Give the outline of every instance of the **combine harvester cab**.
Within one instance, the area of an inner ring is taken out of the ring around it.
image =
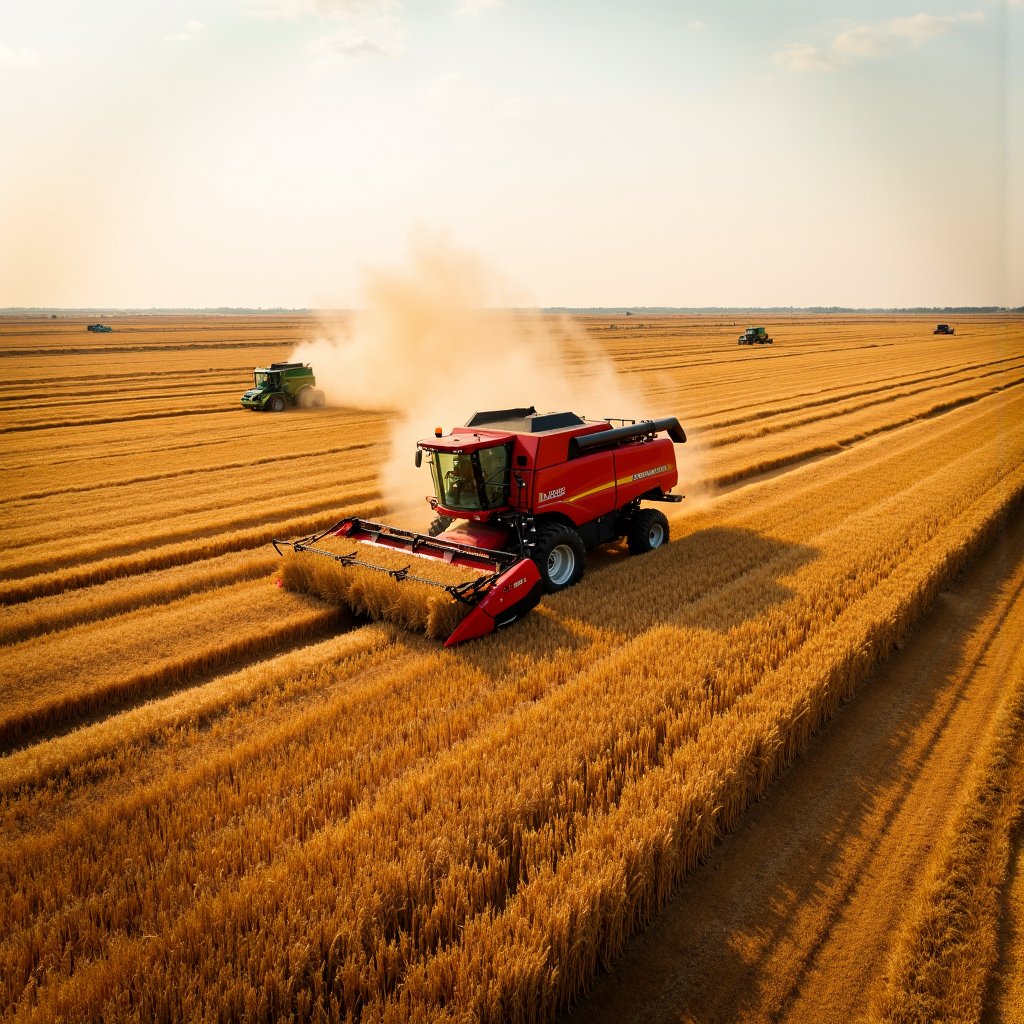
[[[674,444],[687,440],[676,418],[641,421],[587,421],[572,413],[539,414],[531,407],[474,414],[465,426],[417,443],[416,464],[429,463],[435,494],[427,500],[437,516],[428,535],[354,518],[345,519],[319,534],[289,542],[275,541],[275,549],[292,548],[290,557],[329,559],[335,575],[306,588],[325,596],[338,593],[355,610],[367,611],[365,584],[353,585],[342,575],[348,570],[385,577],[385,586],[422,584],[444,590],[457,608],[449,620],[434,616],[427,630],[450,646],[488,634],[523,617],[543,596],[575,584],[583,574],[586,550],[625,537],[632,555],[658,548],[669,540],[668,519],[658,510],[641,506],[641,501],[679,502],[683,496],[670,493],[678,480]],[[454,581],[405,561],[380,564],[370,557],[372,547],[447,564],[467,578]],[[311,579],[319,573],[309,564],[295,576]],[[335,550],[340,540],[358,542],[352,550]],[[446,624],[443,636],[437,633],[441,620]]]

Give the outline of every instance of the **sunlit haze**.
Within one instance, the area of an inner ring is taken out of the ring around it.
[[[145,3],[6,0],[0,25],[0,307],[359,306],[367,269],[403,263],[414,235],[430,231],[479,256],[509,285],[501,292],[511,304],[544,306],[1017,305],[1024,303],[1022,4],[976,0],[725,2],[596,3],[579,0],[161,0]]]

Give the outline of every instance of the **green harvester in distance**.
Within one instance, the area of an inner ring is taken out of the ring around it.
[[[241,407],[254,411],[266,411],[281,412],[289,405],[304,408],[322,407],[325,403],[325,394],[317,388],[313,369],[307,364],[288,362],[274,362],[268,367],[254,369],[254,387],[246,391],[241,398]]]
[[[766,329],[762,326],[747,328],[743,334],[738,337],[738,344],[743,345],[766,344],[773,344],[773,339],[767,335]]]

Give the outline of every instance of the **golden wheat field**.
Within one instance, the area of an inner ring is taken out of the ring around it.
[[[585,578],[508,629],[456,649],[274,583],[279,561],[269,540],[322,530],[346,514],[383,517],[387,501],[377,481],[389,412],[336,407],[254,415],[237,406],[254,367],[282,358],[318,329],[313,317],[114,317],[112,334],[86,334],[84,319],[0,318],[3,573],[0,585],[0,1016],[11,1021],[539,1021],[596,1019],[599,1008],[582,1001],[679,890],[711,867],[756,805],[872,686],[880,670],[930,635],[921,692],[951,701],[937,731],[948,743],[948,797],[935,814],[913,893],[889,900],[853,1015],[837,1002],[801,1010],[796,995],[763,1015],[746,1004],[718,1018],[697,999],[664,1020],[931,1020],[953,1004],[957,1020],[1020,1020],[1024,1004],[1024,666],[1018,644],[1024,588],[1020,543],[999,571],[1001,604],[984,644],[964,636],[972,667],[939,664],[943,629],[922,630],[941,596],[1018,525],[1024,496],[1024,321],[1010,317],[963,316],[953,337],[936,337],[925,317],[791,316],[772,322],[773,347],[738,348],[735,316],[578,316],[577,323],[653,409],[677,415],[691,439],[680,450],[682,505],[667,506],[673,542],[638,559],[619,545],[589,555]],[[727,934],[702,983],[744,985],[744,1000],[769,991],[780,962],[747,951],[767,926],[755,918],[748,932]],[[954,728],[978,677],[990,696],[972,731]],[[825,826],[821,843],[846,844],[841,816]],[[728,876],[758,905],[758,877]],[[888,737],[887,755],[896,763],[911,743]],[[589,415],[646,416],[647,410],[579,410]],[[648,981],[624,979],[639,1007]],[[870,927],[851,928],[847,954]],[[808,937],[808,964],[824,946]],[[907,720],[929,722],[931,703]]]

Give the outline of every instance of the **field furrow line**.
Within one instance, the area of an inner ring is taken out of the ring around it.
[[[259,595],[274,588],[270,581],[237,584],[212,593],[183,598],[166,605],[155,619],[146,609],[68,630],[56,636],[26,641],[7,649],[6,671],[0,677],[0,749],[20,745],[46,730],[74,725],[76,719],[167,689],[182,686],[203,674],[304,641],[348,621],[343,612],[311,600],[294,599],[286,604]],[[225,615],[225,604],[246,595],[246,615],[229,608]]]
[[[191,531],[187,529],[158,533],[132,542],[85,545],[32,562],[15,563],[11,568],[9,581],[0,585],[0,603],[10,604],[93,584],[113,578],[196,561],[218,555],[268,544],[275,538],[288,538],[325,529],[338,520],[338,503],[335,499],[282,510],[292,518],[274,520],[268,517],[260,525],[252,525],[252,519],[242,516]],[[372,500],[373,494],[350,495],[348,509],[350,515],[370,516],[383,510],[381,504]]]
[[[178,469],[155,473],[136,475],[120,479],[90,484],[82,484],[8,496],[0,496],[0,504],[28,502],[71,494],[91,494],[96,492],[185,477],[191,480],[232,470],[248,470],[258,466],[293,462],[296,456],[288,454],[277,454],[265,456],[256,456],[244,461],[236,460],[198,468]],[[371,441],[334,447],[319,448],[316,454],[318,458],[336,455],[347,456],[356,452],[365,452],[377,448]]]

